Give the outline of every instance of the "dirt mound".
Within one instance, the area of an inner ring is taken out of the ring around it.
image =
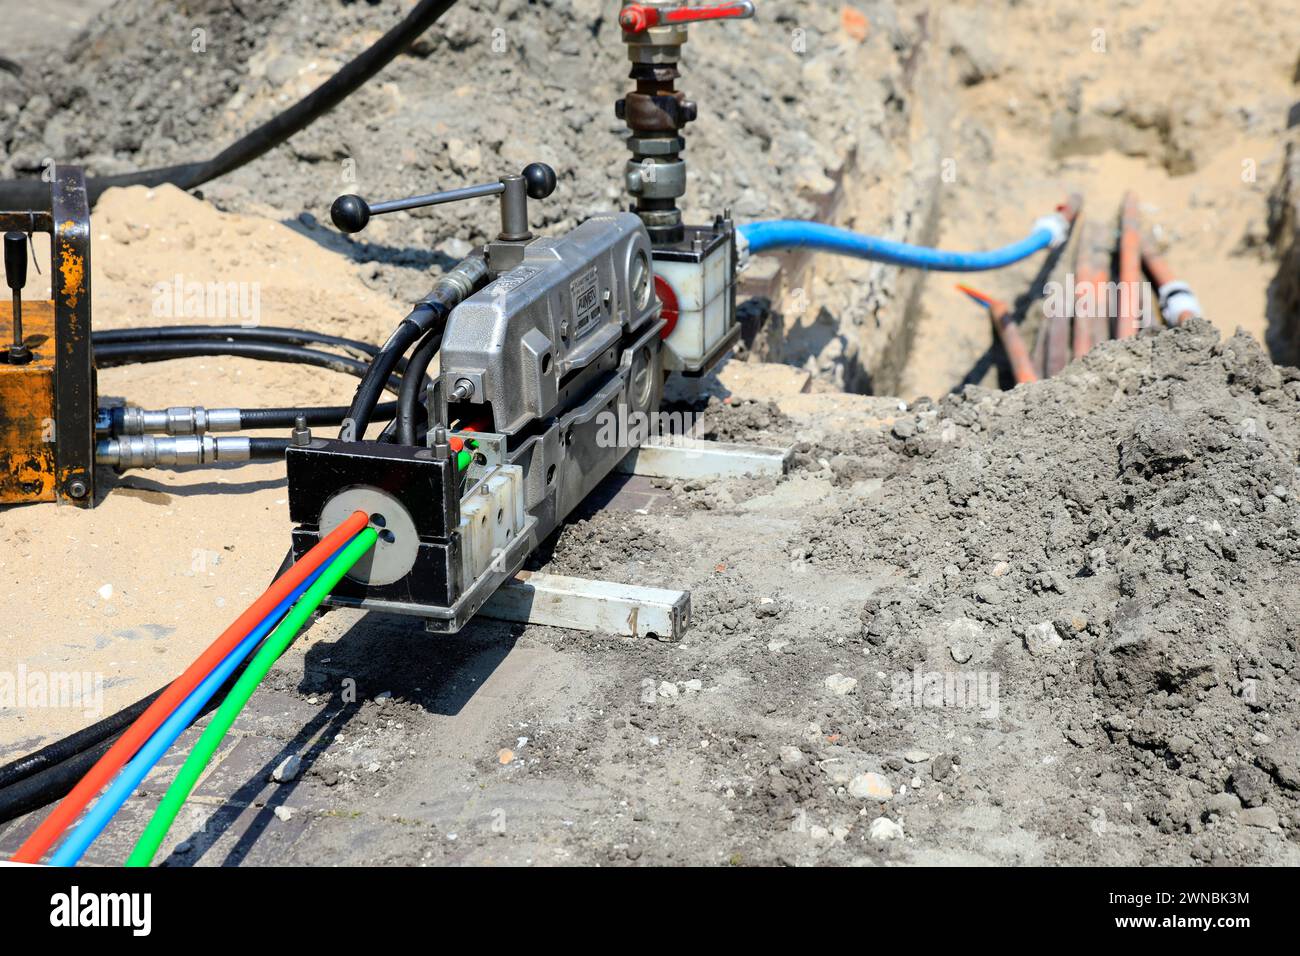
[[[1300,810],[1297,776],[1298,667],[1295,622],[1300,614],[1300,510],[1295,497],[1300,476],[1300,370],[1274,367],[1257,341],[1241,332],[1222,342],[1208,323],[1099,349],[1061,378],[999,394],[971,388],[936,403],[921,403],[894,425],[889,443],[909,461],[872,499],[833,517],[809,519],[800,533],[813,568],[863,569],[885,563],[899,567],[901,580],[873,595],[863,608],[862,639],[893,665],[926,672],[1002,671],[1002,692],[1076,745],[1070,761],[1118,775],[1137,813],[1164,831],[1200,833],[1211,815],[1251,808],[1251,818],[1270,826]],[[1206,840],[1205,859],[1225,849]]]
[[[491,179],[536,160],[552,164],[560,175],[560,189],[533,211],[535,224],[560,231],[599,211],[626,205],[621,180],[627,130],[614,114],[614,101],[631,87],[614,5],[593,0],[535,3],[524,0],[462,0],[411,49],[351,98],[266,157],[202,190],[227,209],[274,209],[311,227],[328,222],[328,205],[342,192],[390,198]],[[0,73],[23,108],[0,116],[0,175],[31,175],[50,159],[84,162],[94,174],[118,172],[205,158],[303,96],[401,19],[409,3],[353,3],[120,0],[96,18],[67,54],[51,55],[20,80]],[[680,85],[700,103],[700,118],[688,131],[688,159],[693,163],[687,209],[696,220],[731,206],[739,218],[816,215],[813,200],[826,192],[852,153],[881,154],[906,125],[906,104],[891,93],[918,37],[888,1],[870,4],[870,24],[845,28],[838,7],[801,0],[783,5],[769,23],[745,22],[703,26],[691,32]],[[464,243],[485,240],[495,221],[491,207],[475,201],[373,222],[353,251],[358,259],[381,262],[371,278],[407,298],[424,294],[429,267],[446,264],[435,248],[464,255]],[[851,83],[862,107],[845,111],[824,109]]]

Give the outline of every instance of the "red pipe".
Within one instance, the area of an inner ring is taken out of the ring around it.
[[[1078,226],[1080,233],[1076,247],[1075,268],[1075,292],[1076,298],[1072,312],[1072,354],[1075,359],[1083,357],[1092,348],[1092,338],[1091,317],[1081,313],[1080,304],[1083,300],[1080,278],[1090,254],[1085,249],[1085,241],[1090,236],[1087,224],[1081,221]]]
[[[1137,197],[1133,192],[1127,192],[1124,197],[1120,217],[1118,314],[1116,328],[1116,339],[1132,338],[1136,336],[1141,318],[1138,309],[1142,279],[1140,251],[1141,247],[1141,224]]]
[[[1009,309],[1006,303],[989,296],[963,284],[958,284],[957,288],[986,307],[991,321],[1011,364],[1013,375],[1017,384],[1036,382],[1039,378],[1034,369],[1018,325],[1010,319]]]

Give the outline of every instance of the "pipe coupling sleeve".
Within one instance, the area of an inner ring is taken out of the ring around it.
[[[437,280],[431,293],[427,298],[448,307],[453,308],[476,291],[488,276],[488,265],[482,253],[475,253],[464,259]]]
[[[750,245],[749,240],[743,230],[738,229],[734,231],[737,259],[737,272],[745,270],[749,264],[751,256]]]
[[[162,410],[149,410],[132,406],[112,410],[112,434],[131,436],[151,434],[182,435],[200,435],[210,432],[238,431],[240,427],[239,409],[207,409],[201,406],[189,407],[173,407]]]
[[[1035,219],[1033,226],[1033,231],[1045,230],[1051,233],[1050,248],[1060,247],[1068,238],[1070,229],[1069,221],[1058,211]]]
[[[245,462],[251,460],[251,442],[246,437],[230,437],[216,438],[209,435],[166,437],[142,435],[99,440],[96,445],[96,464],[112,466],[120,470],[134,468],[177,467],[214,464],[220,462]]]
[[[649,158],[644,160],[629,160],[626,165],[625,175],[627,191],[632,195],[646,199],[673,199],[684,195],[686,191],[686,163],[682,160],[663,161]]]
[[[1190,313],[1199,319],[1204,317],[1198,300],[1187,283],[1180,280],[1175,280],[1160,287],[1158,291],[1159,306],[1166,323],[1171,326],[1177,324],[1181,316]]]

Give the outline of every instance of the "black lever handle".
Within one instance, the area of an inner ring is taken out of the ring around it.
[[[27,236],[19,231],[10,231],[5,233],[3,240],[4,252],[4,266],[6,282],[11,290],[12,306],[12,342],[5,357],[8,363],[15,365],[24,364],[31,361],[32,355],[24,343],[21,292],[26,283],[27,273]]]
[[[25,234],[19,231],[10,231],[5,233],[3,241],[4,247],[4,266],[6,281],[9,288],[16,292],[25,287],[27,275],[27,238]]]
[[[493,195],[501,194],[502,239],[515,240],[529,238],[526,203],[528,198],[543,199],[552,194],[557,184],[556,172],[543,162],[527,165],[520,175],[503,177],[497,182],[467,187],[431,194],[370,204],[360,196],[348,194],[338,197],[331,206],[331,218],[336,227],[347,234],[363,230],[372,216]]]

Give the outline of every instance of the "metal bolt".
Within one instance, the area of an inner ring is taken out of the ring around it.
[[[85,481],[78,479],[73,479],[67,484],[66,489],[68,495],[75,499],[80,499],[85,497],[88,493],[88,486]]]
[[[306,418],[303,414],[295,417],[294,428],[292,434],[292,442],[294,446],[301,447],[309,445],[312,440],[312,435],[310,430],[307,425]]]

